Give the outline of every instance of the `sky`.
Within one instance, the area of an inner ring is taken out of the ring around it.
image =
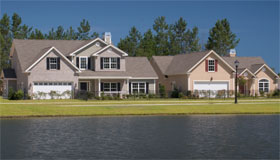
[[[55,28],[60,25],[67,29],[70,26],[77,28],[82,19],[88,20],[95,31],[101,34],[104,32],[111,32],[113,44],[117,44],[119,40],[127,35],[131,27],[134,26],[142,33],[146,32],[153,24],[155,19],[160,16],[165,16],[168,23],[172,24],[182,16],[187,22],[187,28],[192,28],[197,25],[199,31],[200,43],[205,44],[209,35],[209,31],[215,24],[217,20],[227,18],[231,26],[232,32],[236,34],[240,41],[236,49],[238,56],[261,56],[269,66],[275,68],[276,72],[279,72],[279,63],[280,59],[279,54],[279,1],[211,1],[167,1],[169,0],[161,1],[120,1],[116,0],[106,1],[72,1],[63,0],[57,1],[52,0],[46,1],[42,0],[34,1],[16,1],[0,0],[0,11],[1,17],[6,12],[10,17],[15,12],[21,16],[23,23],[38,29],[46,33],[53,27]]]

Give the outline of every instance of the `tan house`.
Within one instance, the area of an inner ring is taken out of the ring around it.
[[[86,91],[91,92],[98,96],[102,94],[119,94],[121,95],[135,93],[141,93],[145,94],[152,93],[156,93],[155,84],[158,77],[151,65],[146,57],[128,57],[128,54],[113,45],[111,41],[111,34],[106,32],[103,39],[97,38],[93,40],[21,40],[15,39],[12,44],[10,55],[12,65],[12,69],[3,69],[1,76],[4,83],[4,96],[7,97],[9,88],[16,90],[20,89],[36,98],[37,93],[45,93],[43,98],[47,99],[52,98],[47,94],[53,91],[62,94],[68,92],[77,93],[81,91]],[[65,95],[59,98],[70,98],[71,95]]]
[[[224,91],[225,95],[235,90],[235,60],[239,61],[238,71],[238,75],[243,77],[243,84],[240,83],[238,89],[240,93],[251,95],[259,94],[261,92],[271,92],[278,88],[279,77],[264,61],[261,57],[237,57],[235,50],[231,50],[229,57],[220,57],[215,51],[211,50],[211,51],[198,52],[187,54],[183,54],[172,56],[153,56],[150,61],[158,75],[159,79],[157,85],[161,84],[165,86],[166,92],[169,93],[176,88],[183,92],[190,91],[195,94],[195,92],[200,96],[207,96],[204,91],[209,91],[212,97],[216,97],[219,91]]]

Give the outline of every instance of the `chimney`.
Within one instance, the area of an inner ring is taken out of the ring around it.
[[[111,33],[109,32],[105,32],[103,36],[104,41],[108,44],[109,44],[113,43],[111,41]]]
[[[236,57],[236,50],[234,49],[230,49],[229,52],[229,56],[232,57]]]

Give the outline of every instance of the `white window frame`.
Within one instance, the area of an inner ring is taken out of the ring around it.
[[[87,83],[87,90],[85,91],[90,91],[90,82],[88,81],[79,81],[79,91],[83,91],[81,89],[81,83]]]
[[[208,72],[215,72],[215,60],[213,59],[208,59]],[[210,65],[210,61],[213,61],[213,64]],[[213,67],[213,70],[210,70],[210,67]]]
[[[106,93],[111,93],[118,92],[118,83],[116,82],[103,82],[103,92]],[[113,92],[112,89],[112,84],[115,84],[116,86],[115,90]],[[109,84],[109,88],[106,88],[108,90],[106,91],[105,92],[105,84]]]
[[[132,94],[137,93],[137,94],[141,93],[140,90],[143,89],[143,88],[140,88],[140,83],[144,83],[144,89],[144,94],[146,94],[146,82],[132,82],[131,85],[131,92]],[[133,84],[137,84],[137,88],[134,88]],[[134,89],[138,90],[136,91],[138,92],[133,92]]]
[[[118,62],[117,58],[119,57],[107,57],[103,57],[103,69],[117,69],[118,67],[117,68]],[[107,58],[109,61],[107,62],[105,62],[105,59]],[[112,62],[112,58],[113,59],[117,60],[114,62]],[[108,64],[108,68],[104,66],[106,65]],[[115,67],[112,67],[112,65],[115,65]]]
[[[57,70],[58,67],[57,62],[58,62],[56,57],[49,57],[49,66],[50,70]],[[55,65],[55,68],[52,68],[52,65]],[[55,60],[55,62],[52,62],[52,60]]]
[[[80,56],[79,59],[79,68],[80,70],[84,70],[88,69],[88,57],[86,56]],[[84,68],[80,67],[82,66],[82,60],[80,59],[82,59],[85,58],[86,60],[86,67]]]
[[[270,88],[269,90],[270,86],[270,81],[269,80],[265,78],[261,78],[260,80],[259,78],[258,85],[258,89],[260,93],[261,89],[260,91],[261,88],[263,92],[266,93],[267,93],[269,92]],[[261,82],[261,80],[266,80],[266,82]],[[268,86],[266,87],[265,86],[265,84],[268,84]],[[268,92],[265,91],[265,87],[266,88],[267,88],[267,91]],[[264,86],[260,87],[260,85],[261,84]]]

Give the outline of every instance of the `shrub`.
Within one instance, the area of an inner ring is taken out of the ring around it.
[[[14,98],[14,92],[13,88],[9,88],[8,94],[8,98],[9,100],[13,100]]]
[[[179,92],[178,97],[179,98],[184,98],[185,96],[183,92]]]
[[[49,92],[49,94],[52,100],[53,98],[54,100],[55,96],[57,96],[57,92],[52,90]]]
[[[261,91],[259,92],[261,97],[265,96],[264,95],[264,91]]]
[[[45,98],[47,94],[48,93],[40,92],[40,91],[37,93],[38,99]]]
[[[18,91],[14,93],[14,99],[17,100],[22,100],[24,97],[24,92],[22,90],[18,90]]]
[[[71,93],[72,94],[70,90],[67,90],[63,92],[62,95],[62,96],[67,97],[71,97]]]
[[[159,90],[160,98],[166,98],[166,94],[165,87],[164,85],[159,84]]]
[[[275,89],[272,95],[274,97],[279,97],[280,95],[280,89],[276,89],[276,91]]]
[[[154,94],[148,94],[148,98],[156,98],[156,95]]]
[[[175,89],[171,92],[171,98],[178,98],[179,96],[179,90],[177,88],[173,88]]]

